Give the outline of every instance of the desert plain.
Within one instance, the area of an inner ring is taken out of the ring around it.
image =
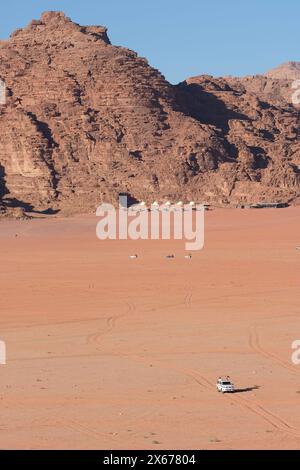
[[[295,249],[300,243],[300,207],[277,210],[239,210],[219,209],[205,214],[205,248],[186,260],[183,241],[99,241],[95,236],[97,217],[91,216],[35,218],[29,221],[0,221],[1,262],[0,277],[0,337],[7,345],[7,365],[0,365],[0,449],[298,449],[300,444],[300,366],[292,365],[292,342],[300,338],[300,252]],[[217,376],[229,374],[239,391],[233,395],[217,394],[215,386]],[[131,253],[138,253],[138,260],[128,259]],[[165,259],[167,253],[175,253],[175,259]]]

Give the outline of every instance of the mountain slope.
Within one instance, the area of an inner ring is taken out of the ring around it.
[[[81,26],[74,23],[62,13],[48,12],[24,29],[16,31],[9,40],[0,42],[0,78],[5,81],[7,89],[7,104],[0,107],[0,197],[6,205],[15,205],[42,210],[48,209],[81,212],[93,210],[102,201],[116,201],[119,193],[124,192],[136,198],[151,201],[155,199],[179,199],[228,204],[266,200],[296,200],[300,193],[299,162],[298,110],[284,104],[280,107],[262,102],[236,81],[231,82],[204,77],[176,86],[170,85],[159,72],[148,65],[147,61],[128,49],[111,45],[105,28],[98,26]]]

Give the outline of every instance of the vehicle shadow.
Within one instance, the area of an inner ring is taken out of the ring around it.
[[[234,393],[246,393],[260,389],[260,386],[252,386],[254,387],[249,387],[241,389],[236,389]]]

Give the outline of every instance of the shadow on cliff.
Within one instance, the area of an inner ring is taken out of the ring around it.
[[[29,214],[50,215],[54,215],[60,212],[60,210],[56,210],[51,208],[48,208],[44,210],[35,210],[33,206],[29,203],[24,202],[19,200],[15,198],[12,198],[6,197],[3,201],[6,207],[11,208],[20,208],[24,209],[25,212]]]
[[[0,201],[7,193],[8,195],[8,191],[6,186],[5,175],[5,171],[3,166],[1,164],[0,166]]]
[[[17,198],[13,198],[9,197],[9,191],[6,185],[5,172],[5,168],[0,164],[0,200],[5,207],[13,209],[19,208],[23,209],[27,213],[45,215],[54,215],[61,211],[50,208],[43,210],[39,211],[34,209],[32,205],[23,201],[18,200]]]
[[[120,193],[119,194],[119,199],[121,206],[125,208],[129,208],[135,205],[140,203],[140,201],[138,200],[128,192],[122,192]]]
[[[188,84],[184,82],[178,85],[179,99],[184,108],[184,112],[195,119],[199,121],[203,124],[212,125],[222,129],[226,135],[229,131],[229,120],[235,119],[238,120],[249,121],[248,116],[228,108],[224,102],[215,95],[203,89],[201,85],[194,83]]]

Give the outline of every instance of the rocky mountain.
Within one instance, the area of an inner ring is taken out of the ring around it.
[[[223,205],[271,201],[283,201],[296,202],[300,195],[300,167],[299,110],[283,99],[273,101],[265,92],[254,91],[240,80],[232,78],[216,79],[204,76],[194,78],[175,86],[167,82],[160,72],[150,66],[146,59],[138,57],[134,51],[111,45],[105,26],[79,26],[60,12],[47,12],[24,29],[18,30],[6,41],[0,41],[0,78],[5,82],[7,91],[6,105],[0,106],[0,204],[2,212],[11,206],[42,211],[83,212],[94,210],[101,201],[116,201],[120,193],[126,193],[138,200],[149,201],[171,199],[192,200]]]
[[[289,62],[269,71],[262,75],[249,76],[240,78],[239,80],[248,92],[252,93],[262,99],[267,99],[268,101],[278,105],[283,105],[287,103],[292,103],[295,92],[296,89],[300,89],[300,83],[293,83],[300,79],[300,62]],[[300,99],[296,100],[300,102]]]

